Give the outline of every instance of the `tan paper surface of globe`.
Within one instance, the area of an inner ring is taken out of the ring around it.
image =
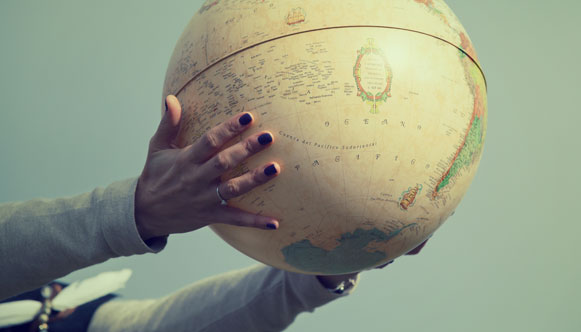
[[[176,94],[184,108],[179,137],[181,146],[191,143],[206,131],[234,114],[245,111],[253,112],[256,124],[239,139],[266,129],[275,135],[275,145],[248,160],[225,179],[275,160],[282,166],[282,173],[269,183],[229,202],[230,206],[278,218],[281,226],[276,232],[217,224],[211,228],[236,249],[264,263],[287,270],[313,274],[339,274],[372,268],[406,253],[430,236],[456,208],[474,176],[481,156],[486,129],[486,85],[475,52],[463,27],[444,2],[436,0],[289,1],[279,0],[208,0],[194,16],[177,43],[167,71],[163,95]]]

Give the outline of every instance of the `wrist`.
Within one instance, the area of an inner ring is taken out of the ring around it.
[[[151,230],[149,230],[145,223],[141,222],[143,221],[143,217],[139,217],[137,212],[136,210],[135,219],[136,227],[139,234],[141,238],[144,242],[156,237]]]
[[[134,203],[134,219],[137,230],[140,236],[144,242],[153,238],[158,237],[149,226],[148,217],[147,213],[143,207],[143,200],[141,196],[140,188],[140,184],[142,180],[141,177],[139,177],[135,192]]]

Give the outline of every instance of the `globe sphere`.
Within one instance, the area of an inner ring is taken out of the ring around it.
[[[236,140],[266,129],[275,135],[275,144],[224,176],[223,181],[273,160],[281,165],[282,173],[267,184],[229,201],[229,205],[253,212],[278,218],[280,226],[276,232],[215,223],[211,229],[235,248],[255,259],[278,268],[309,274],[341,274],[373,268],[406,253],[425,240],[453,213],[471,183],[481,158],[486,130],[487,111],[485,78],[468,35],[449,7],[441,0],[362,0],[358,1],[240,0],[208,0],[192,18],[178,41],[168,66],[163,95],[175,94],[184,107],[178,140],[181,147],[192,143],[206,131],[235,114],[245,111],[252,112],[257,124]]]

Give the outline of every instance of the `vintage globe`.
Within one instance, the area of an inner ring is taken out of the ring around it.
[[[267,184],[228,202],[231,206],[278,218],[281,228],[271,231],[216,224],[211,228],[232,246],[257,260],[282,269],[312,274],[340,274],[373,268],[406,253],[430,236],[454,211],[467,190],[480,161],[486,129],[487,108],[485,79],[468,35],[448,6],[441,0],[362,0],[358,1],[238,0],[208,0],[193,17],[178,41],[168,66],[163,95],[176,94],[184,108],[178,144],[189,145],[206,131],[236,113],[251,111],[256,123],[243,137],[266,129],[275,135],[275,145],[251,158],[224,178],[232,177],[271,161],[277,161],[282,169],[280,175]]]

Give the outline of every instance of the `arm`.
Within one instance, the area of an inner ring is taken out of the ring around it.
[[[222,223],[266,229],[277,229],[278,221],[271,217],[253,214],[232,207],[221,205],[220,200],[232,199],[274,178],[281,171],[277,163],[269,163],[227,181],[220,181],[221,175],[235,167],[245,159],[269,147],[272,142],[272,134],[265,132],[255,134],[231,146],[223,146],[252,125],[251,113],[240,114],[211,129],[193,144],[179,149],[174,141],[180,126],[181,108],[176,96],[169,96],[166,100],[167,107],[157,131],[151,139],[145,167],[139,179],[120,182],[71,198],[0,204],[0,299],[38,287],[47,282],[80,268],[102,262],[110,258],[162,250],[169,234],[193,231],[212,223]]]
[[[89,325],[88,332],[112,331],[192,331],[280,331],[288,327],[301,312],[311,312],[318,307],[351,293],[357,285],[359,278],[359,273],[331,276],[314,276],[288,272],[265,266],[256,266],[251,268],[232,272],[200,281],[164,298],[153,300],[123,300],[108,302],[98,309]],[[417,255],[426,244],[427,240],[406,254]],[[391,261],[378,267],[383,268],[392,263]],[[345,285],[345,290],[338,285]]]
[[[131,179],[114,183],[105,188],[98,188],[90,192],[73,197],[47,200],[41,199],[16,203],[5,203],[0,205],[0,286],[0,299],[8,297],[39,286],[78,269],[105,261],[113,257],[161,251],[165,244],[165,238],[155,238],[148,242],[149,246],[139,237],[134,218],[134,199],[136,179]]]
[[[302,312],[311,312],[316,308],[350,293],[353,288],[341,294],[333,293],[324,288],[315,276],[292,273],[265,266],[257,266],[232,272],[200,281],[164,298],[153,300],[121,300],[108,302],[99,308],[95,314],[89,327],[89,332],[110,331],[207,331],[281,331],[293,322],[296,316]]]

